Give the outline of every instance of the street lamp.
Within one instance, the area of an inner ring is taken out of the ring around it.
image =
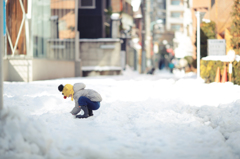
[[[200,24],[205,14],[205,12],[203,12],[195,11],[195,14],[197,18],[197,77],[199,80],[200,76]]]

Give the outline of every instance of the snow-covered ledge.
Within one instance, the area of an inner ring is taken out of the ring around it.
[[[220,55],[216,56],[211,56],[203,57],[202,60],[207,60],[218,61],[227,62],[231,62],[230,57],[226,55]],[[240,56],[238,55],[237,56],[236,54],[235,59],[238,63],[240,60]]]
[[[99,66],[82,66],[82,71],[110,71],[121,70],[122,68],[121,67],[109,66],[101,66],[103,67]]]

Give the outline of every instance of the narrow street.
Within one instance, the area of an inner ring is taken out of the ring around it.
[[[217,159],[222,158],[235,159],[240,158],[240,133],[240,96],[240,87],[229,82],[223,84],[219,83],[205,84],[202,80],[197,80],[195,74],[186,75],[181,79],[169,73],[160,71],[153,75],[140,75],[135,72],[124,71],[124,75],[118,76],[87,77],[62,79],[26,83],[18,82],[11,83],[7,82],[4,83],[4,110],[0,116],[1,120],[0,125],[0,153],[2,158],[66,158],[67,156],[76,159],[82,158],[111,159],[130,158],[134,159],[149,158],[153,159],[162,158],[176,158],[180,159],[205,158]],[[86,84],[86,88],[96,90],[101,94],[103,99],[100,109],[93,112],[95,116],[85,119],[74,119],[70,113],[75,104],[69,98],[64,100],[61,94],[57,89],[58,84],[73,84],[78,82],[82,82]]]

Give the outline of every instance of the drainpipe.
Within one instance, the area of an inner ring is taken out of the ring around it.
[[[145,43],[146,29],[145,25],[146,26],[145,22],[146,22],[145,18],[146,10],[146,4],[145,6],[146,0],[142,0],[141,4],[142,18],[142,47],[141,62],[141,73],[144,73],[145,71],[146,64],[145,66],[146,60],[146,54]]]
[[[0,0],[0,25],[1,23],[0,28],[0,111],[3,107],[3,57],[4,49],[3,46],[4,48],[4,43],[3,28],[3,24],[2,26],[3,22],[3,0]]]
[[[75,77],[77,77],[82,76],[81,63],[80,57],[79,52],[80,54],[79,49],[80,49],[79,46],[80,45],[79,38],[78,23],[78,0],[75,0],[75,60],[74,58],[75,62]]]

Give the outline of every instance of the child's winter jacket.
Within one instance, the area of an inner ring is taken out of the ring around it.
[[[96,102],[101,102],[102,100],[102,98],[100,94],[94,90],[90,89],[83,89],[87,86],[83,83],[78,83],[74,84],[73,88],[74,92],[74,96],[73,97],[75,101],[75,106],[71,112],[69,113],[73,113],[71,114],[76,115],[79,111],[80,113],[81,108],[79,108],[78,101],[79,97],[84,96],[91,100],[91,101]]]

